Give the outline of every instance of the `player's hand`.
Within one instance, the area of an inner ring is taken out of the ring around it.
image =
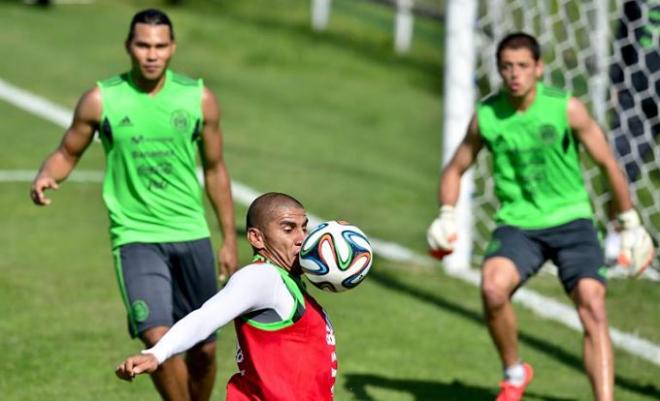
[[[45,176],[37,176],[33,182],[30,193],[31,198],[34,204],[41,206],[46,206],[51,203],[51,199],[47,198],[44,193],[46,189],[50,189],[57,190],[59,187],[57,183],[53,178]]]
[[[219,281],[223,283],[229,279],[229,277],[235,273],[238,267],[238,255],[237,244],[235,240],[227,240],[225,239],[218,253],[219,273]]]
[[[136,375],[144,373],[153,373],[158,367],[158,362],[155,356],[148,353],[135,355],[128,358],[115,368],[115,372],[116,376],[123,380],[132,381]]]
[[[648,232],[641,225],[639,215],[635,209],[630,209],[618,215],[618,220],[621,226],[621,244],[618,259],[618,263],[628,269],[628,275],[632,277],[637,277],[641,275],[652,262],[655,254],[655,250],[653,242]]]
[[[447,205],[443,205],[440,209],[439,216],[432,223],[427,231],[427,241],[431,255],[439,259],[453,252],[455,243],[458,237],[456,220],[453,206]]]

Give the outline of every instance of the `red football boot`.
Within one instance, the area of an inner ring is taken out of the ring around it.
[[[521,386],[517,386],[509,382],[504,380],[500,382],[500,387],[501,389],[495,401],[520,401],[526,388],[533,378],[534,373],[532,367],[527,363],[523,363],[523,367],[525,374],[525,381]]]

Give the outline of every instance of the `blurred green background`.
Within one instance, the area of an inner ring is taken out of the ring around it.
[[[411,52],[399,57],[392,49],[393,10],[365,0],[334,0],[328,31],[315,34],[309,24],[308,0],[185,1],[177,7],[158,1],[106,1],[38,8],[15,1],[0,2],[0,78],[72,110],[81,93],[99,80],[129,68],[123,45],[131,16],[142,7],[163,7],[173,19],[178,46],[172,69],[204,80],[221,101],[226,157],[232,179],[261,191],[283,191],[298,197],[310,212],[325,219],[341,218],[357,223],[369,236],[399,243],[421,254],[426,251],[424,231],[436,214],[436,193],[441,151],[443,50],[443,26],[440,22],[417,17]],[[34,208],[28,198],[29,182],[1,182],[0,203],[0,373],[0,400],[154,400],[158,398],[146,376],[129,385],[116,379],[112,372],[117,362],[140,349],[140,342],[128,340],[123,307],[114,277],[105,213],[98,183],[65,182],[48,208]],[[336,400],[480,400],[494,398],[501,370],[482,319],[478,289],[444,274],[440,263],[435,269],[377,259],[368,279],[357,290],[339,295],[314,292],[329,312],[336,327],[340,365]],[[591,392],[582,368],[580,334],[519,309],[522,354],[538,371],[526,400],[589,400]],[[0,100],[1,136],[0,171],[36,170],[45,156],[57,146],[63,128]],[[659,286],[651,282],[615,281],[610,285],[609,304],[611,325],[660,343]],[[617,400],[659,400],[659,367],[617,350]],[[219,372],[213,400],[224,399],[226,381],[235,370],[233,328],[229,326],[220,333]],[[529,287],[567,302],[555,277],[538,276]],[[92,145],[77,169],[101,171],[104,163],[100,144]],[[243,230],[245,206],[237,205],[238,230]],[[250,257],[246,241],[241,241],[241,262],[246,263]],[[428,6],[442,9],[442,1],[428,1]]]

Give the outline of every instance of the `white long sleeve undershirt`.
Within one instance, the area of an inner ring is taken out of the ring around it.
[[[160,339],[156,345],[141,352],[153,354],[160,364],[173,355],[183,352],[205,339],[219,328],[225,325],[240,315],[254,311],[265,309],[273,309],[283,319],[291,315],[295,304],[294,299],[284,283],[276,267],[269,264],[260,263],[246,266],[236,272],[230,279],[224,288],[206,302],[198,309],[189,314],[172,326],[170,330]]]

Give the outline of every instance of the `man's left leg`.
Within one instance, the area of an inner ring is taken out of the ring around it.
[[[176,243],[175,248],[178,255],[179,268],[174,271],[175,316],[177,320],[199,307],[218,292],[215,262],[212,248],[209,238],[198,240]],[[196,345],[186,353],[185,360],[188,372],[188,387],[192,401],[208,401],[211,396],[217,371],[216,356],[216,338],[215,333],[204,341]]]
[[[192,401],[208,401],[211,396],[215,380],[217,370],[216,355],[216,340],[199,344],[189,350],[186,354],[186,362],[188,369],[188,381],[189,389]]]
[[[584,328],[583,347],[583,355],[585,368],[593,389],[595,400],[600,401],[612,401],[614,380],[613,353],[608,328],[608,323],[605,304],[605,297],[606,289],[604,284],[592,278],[582,278],[571,291],[570,295],[576,306],[579,317]]]

